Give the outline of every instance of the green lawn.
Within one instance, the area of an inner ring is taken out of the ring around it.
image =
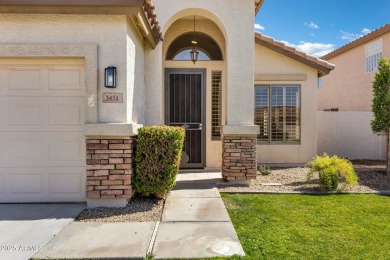
[[[247,256],[243,259],[390,259],[390,197],[377,195],[324,195],[320,196],[308,195],[268,195],[264,194],[254,195],[235,195],[223,194],[223,198],[242,245]]]

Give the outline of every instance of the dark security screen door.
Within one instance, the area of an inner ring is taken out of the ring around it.
[[[190,70],[168,69],[166,71],[166,119],[167,125],[174,126],[178,126],[186,128],[185,143],[181,160],[181,168],[200,168],[204,167],[204,96],[204,70]]]

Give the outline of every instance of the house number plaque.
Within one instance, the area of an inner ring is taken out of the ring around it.
[[[103,103],[123,103],[123,94],[121,93],[103,93]]]

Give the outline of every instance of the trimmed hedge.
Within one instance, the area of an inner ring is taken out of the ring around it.
[[[180,127],[158,126],[148,126],[139,129],[136,143],[135,158],[135,170],[133,174],[133,187],[137,193],[145,196],[154,195],[157,197],[164,197],[174,187],[177,174],[178,174],[185,133],[184,129]]]

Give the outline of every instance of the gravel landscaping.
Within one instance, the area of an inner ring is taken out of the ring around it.
[[[309,182],[305,181],[309,169],[302,167],[294,167],[292,168],[272,168],[272,173],[269,175],[258,175],[256,180],[252,180],[250,186],[228,185],[219,185],[220,192],[245,192],[296,193],[323,193],[324,191],[318,186],[318,176],[316,176]],[[161,219],[163,209],[165,200],[160,200],[150,197],[145,197],[135,196],[125,208],[113,208],[101,207],[93,209],[86,209],[77,217],[76,221],[87,222],[147,222],[149,221],[154,222]],[[358,184],[352,190],[346,190],[346,192],[361,193],[386,192],[390,192],[390,176],[385,175],[385,161],[354,160],[353,164],[359,178]]]
[[[309,170],[308,168],[300,167],[293,168],[272,168],[272,173],[269,175],[258,175],[256,180],[252,180],[250,186],[228,186],[222,185],[218,187],[221,192],[264,192],[287,193],[320,193],[325,192],[318,185],[318,175],[313,178],[310,182],[306,182],[306,176]],[[354,160],[353,164],[359,178],[358,184],[352,189],[345,191],[348,192],[361,193],[384,192],[390,192],[390,177],[385,174],[385,161]]]
[[[85,222],[102,222],[100,223],[109,222],[153,222],[157,221],[161,219],[164,201],[149,197],[141,197],[137,196],[131,199],[126,208],[114,208],[102,207],[91,209],[86,209],[77,217],[76,221]]]

